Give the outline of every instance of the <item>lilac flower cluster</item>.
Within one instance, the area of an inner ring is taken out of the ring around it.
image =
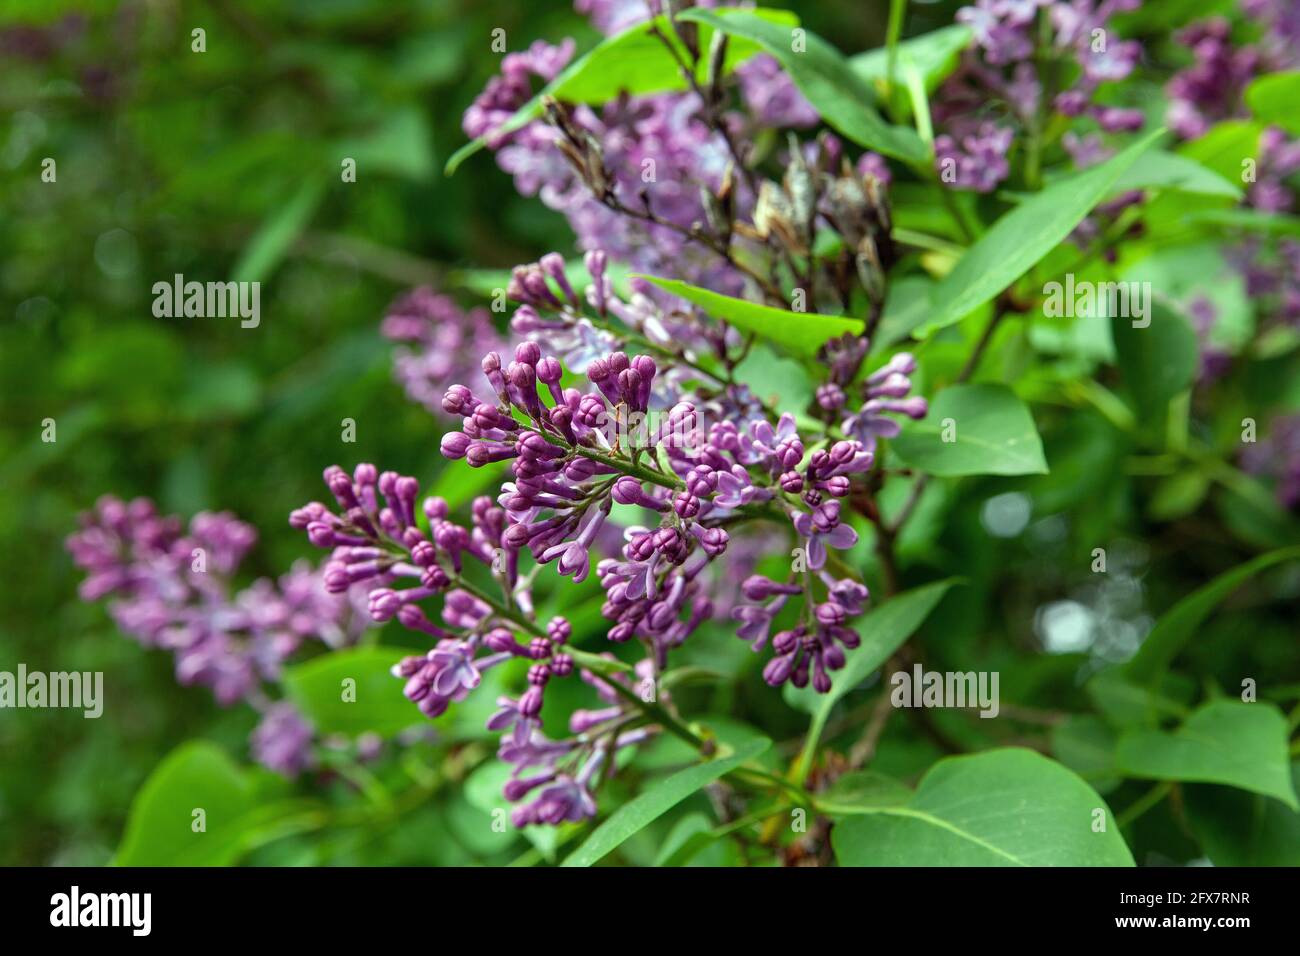
[[[1142,54],[1138,42],[1116,39],[1108,21],[1115,14],[1137,8],[1141,0],[979,0],[957,12],[956,20],[972,27],[974,44],[965,53],[958,69],[946,80],[936,97],[932,115],[940,132],[935,141],[936,164],[944,182],[981,192],[990,192],[1010,174],[1008,157],[1018,129],[1039,129],[1045,107],[1068,118],[1088,116],[1106,133],[1140,129],[1144,119],[1141,111],[1094,103],[1095,95],[1102,84],[1122,80],[1132,72]],[[1079,75],[1071,87],[1054,93],[1049,104],[1044,102],[1046,92],[1035,61],[1036,48],[1040,43],[1039,17],[1045,17],[1051,31],[1038,55],[1075,65]],[[989,101],[1003,105],[1005,118],[989,116]]]
[[[1170,100],[1168,119],[1171,129],[1184,138],[1198,138],[1219,121],[1248,116],[1243,94],[1250,82],[1261,73],[1295,68],[1300,62],[1300,49],[1293,41],[1300,37],[1300,6],[1287,0],[1249,0],[1241,5],[1243,14],[1254,20],[1261,39],[1253,45],[1234,46],[1231,25],[1222,17],[1192,24],[1178,34],[1178,40],[1192,51],[1193,63],[1173,76],[1166,87]],[[1297,277],[1300,260],[1300,243],[1288,238],[1272,243],[1253,236],[1245,238],[1226,252],[1227,260],[1244,275],[1247,295],[1263,304],[1266,315],[1286,323],[1300,323],[1300,281]],[[1290,139],[1283,130],[1269,126],[1260,135],[1254,175],[1243,204],[1264,213],[1287,213],[1295,208],[1295,190],[1286,182],[1300,170],[1300,141]],[[1195,317],[1204,341],[1214,322],[1208,308]],[[1228,361],[1223,354],[1205,357],[1204,367],[1220,374]]]
[[[146,498],[126,502],[104,496],[92,511],[81,516],[81,527],[66,542],[75,563],[87,573],[78,590],[85,601],[110,598],[109,609],[119,628],[145,646],[172,651],[180,684],[207,686],[223,706],[243,699],[266,711],[266,720],[255,733],[254,746],[272,769],[290,772],[309,761],[311,734],[300,717],[288,718],[289,705],[267,705],[261,684],[279,679],[282,664],[303,645],[317,638],[332,648],[354,643],[369,623],[354,604],[355,593],[329,593],[320,570],[300,563],[277,581],[259,579],[240,591],[233,588],[232,577],[257,536],[253,528],[228,513],[199,513],[192,518],[187,532],[175,516],[162,516]]]
[[[1215,18],[1193,24],[1178,33],[1176,39],[1191,50],[1194,60],[1192,65],[1174,75],[1166,87],[1170,102],[1167,117],[1170,129],[1181,138],[1192,139],[1203,135],[1214,123],[1240,114],[1243,92],[1262,66],[1260,50],[1252,47],[1235,48],[1231,39],[1231,26],[1225,18]]]
[[[526,689],[516,697],[501,696],[487,729],[503,732],[499,756],[516,770],[504,793],[514,803],[541,786],[537,800],[515,810],[515,823],[559,822],[593,814],[596,775],[618,749],[644,741],[655,729],[641,726],[610,736],[641,714],[628,706],[599,720],[575,717],[574,737],[558,742],[542,735],[540,715],[548,682],[574,674],[577,653],[565,649],[572,629],[565,617],[552,617],[543,627],[534,621],[530,579],[519,574],[519,552],[524,543],[508,507],[481,496],[473,502],[470,528],[451,522],[445,500],[430,496],[418,504],[429,531],[423,531],[417,519],[418,481],[362,463],[349,475],[335,465],[325,471],[325,482],[338,505],[337,512],[315,501],[292,513],[290,525],[305,531],[314,545],[332,550],[325,572],[326,588],[336,592],[359,586],[368,590],[369,615],[378,623],[396,618],[403,626],[433,638],[436,643],[426,654],[405,657],[392,671],[405,682],[404,693],[428,718],[437,717],[478,689],[486,672],[515,660],[527,662]],[[468,580],[471,565],[496,578],[507,597],[505,603],[494,602]],[[494,433],[485,410],[468,427],[486,443]],[[431,620],[420,604],[433,597],[442,597],[440,620]],[[561,562],[571,574],[579,569],[575,556],[586,544],[577,544]],[[589,522],[580,538],[588,544],[598,525]],[[483,464],[492,457],[473,452],[470,460]],[[543,772],[525,777],[523,773],[542,768]]]
[[[462,384],[449,388],[443,407],[463,416],[463,430],[444,436],[443,454],[476,466],[510,459],[514,481],[505,483],[499,501],[510,519],[502,541],[515,548],[527,547],[539,564],[555,562],[559,573],[581,581],[590,569],[590,546],[616,503],[660,514],[658,525],[627,527],[621,558],[604,558],[596,568],[607,599],[601,611],[612,623],[607,636],[617,644],[639,637],[652,651],[658,666],[713,612],[712,604],[700,584],[700,573],[727,548],[730,538],[723,526],[737,514],[783,515],[803,543],[808,567],[818,571],[827,563],[827,548],[846,549],[857,542],[857,533],[841,519],[840,499],[849,493],[852,478],[869,470],[875,455],[860,441],[852,438],[809,450],[798,433],[793,416],[785,414],[775,426],[763,419],[742,427],[724,418],[703,429],[696,406],[680,401],[656,423],[638,428],[636,420],[646,414],[658,366],[647,356],[616,352],[591,362],[586,373],[594,389],[560,388],[561,364],[531,342],[521,344],[508,366],[493,352],[484,359],[483,369],[497,402],[483,401]],[[867,385],[894,395],[902,364],[895,363]],[[871,427],[883,428],[880,403],[892,400],[872,396]],[[543,385],[552,404],[548,407],[539,393]]]
[[[595,791],[604,776],[612,772],[619,751],[647,742],[656,732],[652,726],[628,726],[638,715],[614,689],[616,685],[626,693],[636,693],[630,681],[618,674],[606,680],[585,669],[580,672],[582,679],[592,686],[606,706],[595,710],[576,710],[570,717],[571,738],[554,742],[542,734],[535,719],[522,718],[509,698],[499,699],[502,707],[489,722],[489,729],[514,729],[503,740],[497,756],[514,768],[503,794],[514,803],[535,792],[534,798],[511,811],[514,826],[576,822],[596,814]],[[647,667],[637,668],[642,680],[654,680]]]
[[[566,261],[557,253],[546,254],[537,262],[515,267],[506,291],[509,298],[520,304],[511,321],[512,330],[530,341],[547,344],[571,371],[583,374],[594,360],[638,340],[658,349],[661,355],[691,363],[699,356],[721,356],[741,341],[737,333],[726,324],[702,320],[693,308],[661,293],[643,279],[629,279],[631,293],[626,300],[616,295],[608,272],[609,254],[599,247],[585,253],[584,264],[591,281],[580,294],[570,283]],[[679,361],[670,361],[652,391],[653,406],[672,406],[682,394],[684,380],[700,377],[700,371]]]
[[[921,396],[910,396],[913,386],[909,376],[917,369],[916,361],[912,353],[902,352],[895,355],[883,366],[870,374],[861,383],[860,392],[863,402],[857,411],[844,417],[841,423],[842,432],[873,453],[878,439],[895,437],[901,430],[899,422],[891,416],[901,415],[918,421],[928,413],[928,401]],[[850,383],[855,379],[869,348],[869,342],[864,338],[846,335],[827,343],[821,352],[827,369],[827,379],[816,391],[815,400],[830,421],[842,412],[848,404]]]
[[[757,603],[740,605],[733,612],[733,617],[742,623],[736,635],[749,642],[757,653],[765,647],[774,621],[792,595],[804,595],[807,610],[802,621],[770,638],[774,655],[763,670],[764,681],[777,687],[788,681],[801,688],[808,685],[810,677],[815,691],[826,693],[833,686],[829,672],[842,668],[846,661],[844,651],[858,646],[861,638],[847,622],[862,613],[869,594],[865,585],[850,578],[836,578],[824,570],[817,573],[816,580],[824,589],[826,599],[817,604],[812,596],[813,578],[799,584],[794,578],[782,584],[760,575],[752,575],[743,582],[742,593],[746,599]]]
[[[535,195],[568,218],[582,250],[602,249],[640,271],[672,273],[731,293],[744,287],[738,274],[711,252],[689,241],[683,231],[708,220],[711,211],[707,196],[727,192],[737,215],[746,215],[755,200],[742,181],[729,187],[733,157],[725,137],[704,117],[704,105],[694,92],[670,93],[619,99],[598,110],[577,106],[566,119],[583,140],[599,149],[601,189],[627,207],[646,210],[646,217],[630,217],[613,208],[563,152],[561,131],[539,119],[515,129],[501,127],[535,93],[534,87],[553,79],[574,54],[572,40],[557,46],[536,42],[525,52],[504,56],[501,71],[464,115],[463,128],[470,137],[483,137],[522,195]],[[728,112],[722,122],[738,141],[759,125],[809,126],[817,121],[817,114],[771,58],[756,57],[735,71],[747,112]],[[577,8],[591,15],[597,28],[611,34],[651,18],[655,4],[580,0]]]
[[[479,355],[488,350],[501,347],[501,339],[486,308],[463,310],[449,297],[422,286],[413,290],[402,297],[390,308],[381,325],[382,334],[388,339],[406,344],[394,354],[394,374],[409,398],[433,412],[440,412],[442,393],[448,383],[469,374],[464,367],[465,355]]]

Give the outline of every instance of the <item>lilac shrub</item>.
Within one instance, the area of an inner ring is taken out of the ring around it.
[[[462,305],[451,285],[400,296],[381,321],[406,395],[431,413],[450,477],[437,484],[364,462],[322,472],[327,495],[293,509],[288,523],[327,555],[237,591],[231,582],[253,530],[228,514],[195,516],[187,532],[146,503],[104,500],[70,541],[85,599],[107,598],[121,630],[175,654],[180,682],[210,686],[221,702],[249,701],[265,715],[250,746],[257,761],[288,776],[319,768],[329,755],[319,746],[310,715],[262,691],[281,680],[286,660],[319,641],[328,654],[355,645],[366,626],[386,629],[364,661],[392,675],[393,721],[439,728],[451,753],[475,753],[484,728],[490,735],[513,824],[585,825],[670,741],[692,762],[730,759],[727,813],[809,806],[837,821],[836,783],[871,761],[890,711],[878,703],[859,740],[843,754],[819,747],[832,705],[876,671],[922,664],[905,644],[952,583],[933,574],[951,557],[937,541],[961,516],[944,511],[962,478],[1023,482],[987,500],[980,520],[1001,534],[986,505],[1028,498],[1051,471],[1029,402],[1069,418],[1079,434],[1117,431],[1115,459],[1130,455],[1126,477],[1201,474],[1262,507],[1295,508],[1299,497],[1294,414],[1272,416],[1266,438],[1243,453],[1214,439],[1198,403],[1208,390],[1232,387],[1235,357],[1209,341],[1217,315],[1206,284],[1157,298],[1174,312],[1150,346],[1129,315],[1078,316],[1066,327],[1045,307],[1046,279],[1140,262],[1180,235],[1150,211],[1160,200],[1219,215],[1234,186],[1186,155],[1168,172],[1176,145],[1247,114],[1245,90],[1294,51],[1277,40],[1296,24],[1287,4],[1243,4],[1247,18],[1270,25],[1255,46],[1237,47],[1219,20],[1191,25],[1175,34],[1194,62],[1158,66],[1151,48],[1123,34],[1139,0],[979,0],[955,20],[971,30],[954,67],[929,66],[905,111],[896,61],[885,77],[864,78],[819,39],[805,62],[809,38],[782,12],[633,0],[577,0],[610,45],[631,41],[648,61],[657,51],[663,83],[630,95],[613,62],[605,98],[566,101],[562,77],[584,76],[576,42],[538,40],[507,55],[462,117],[521,194],[563,214],[573,234],[574,251],[516,264],[493,296],[493,310]],[[742,745],[677,689],[704,669],[698,661],[749,659],[747,689],[817,714],[800,751],[787,768],[736,756]],[[1297,243],[1238,241],[1231,253],[1263,307],[1292,321],[1300,304],[1294,281]],[[1279,126],[1263,125],[1255,178],[1241,192],[1246,211],[1289,218],[1300,151]],[[1136,76],[1167,80],[1169,150],[1135,165],[1160,137],[1128,84]],[[1117,828],[1096,859],[1107,864],[1133,862]],[[1197,177],[1215,179],[1218,207],[1195,207]],[[828,860],[827,824],[795,843]],[[476,743],[459,751],[462,714],[474,714]],[[956,749],[928,717],[917,718],[926,736]],[[1098,652],[1077,681],[1112,662]],[[1088,323],[1112,320],[1109,341]]]

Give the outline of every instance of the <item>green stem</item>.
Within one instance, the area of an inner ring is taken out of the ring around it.
[[[907,4],[907,0],[891,0],[886,37],[887,63],[886,79],[887,85],[887,100],[892,104],[895,85],[898,49]]]
[[[1117,819],[1117,825],[1122,829],[1128,826],[1145,813],[1162,801],[1172,788],[1172,782],[1160,782],[1126,809]]]

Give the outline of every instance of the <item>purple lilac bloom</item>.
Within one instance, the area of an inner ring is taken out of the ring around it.
[[[675,275],[723,292],[740,295],[746,287],[742,276],[711,251],[687,240],[678,229],[690,229],[709,218],[701,191],[717,194],[728,176],[733,159],[724,138],[704,121],[700,99],[692,92],[621,98],[597,110],[582,105],[572,111],[571,123],[598,144],[612,194],[628,208],[648,207],[653,216],[673,226],[649,223],[609,208],[574,170],[557,145],[561,133],[540,119],[503,132],[501,125],[568,61],[574,51],[571,41],[556,48],[537,42],[525,53],[505,56],[501,72],[466,112],[463,125],[468,136],[484,137],[523,195],[534,195],[567,217],[583,251],[601,249],[638,271]],[[817,117],[786,75],[758,57],[736,72],[750,115],[731,113],[723,118],[732,136],[743,141],[749,130],[778,119],[791,125],[808,126]],[[605,32],[623,29],[650,16],[650,8],[642,3],[639,13],[624,3],[580,3]],[[747,217],[755,199],[742,181],[730,189],[738,217]]]
[[[1193,24],[1180,33],[1179,40],[1193,51],[1194,63],[1173,77],[1166,88],[1171,100],[1169,119],[1171,128],[1185,139],[1200,136],[1217,121],[1249,115],[1243,97],[1245,88],[1258,74],[1300,66],[1300,49],[1293,42],[1300,24],[1300,5],[1293,2],[1253,1],[1242,5],[1244,14],[1257,20],[1261,39],[1255,46],[1233,47],[1229,22],[1220,18]],[[1300,262],[1300,247],[1292,239],[1271,243],[1249,236],[1224,252],[1227,258],[1244,274],[1247,296],[1260,301],[1264,316],[1288,323],[1300,322],[1300,287],[1295,266]],[[1243,205],[1268,213],[1288,212],[1295,207],[1294,191],[1285,181],[1300,169],[1300,141],[1291,141],[1283,131],[1271,126],[1260,135],[1254,181],[1249,185]]]
[[[510,323],[513,332],[555,351],[564,365],[576,373],[585,373],[591,362],[621,348],[628,339],[610,327],[615,322],[668,353],[690,361],[740,345],[740,336],[730,327],[700,315],[694,306],[671,297],[639,278],[629,280],[630,294],[626,299],[615,294],[608,272],[609,254],[598,248],[587,252],[583,261],[591,282],[580,289],[570,283],[566,261],[557,253],[550,253],[536,262],[515,267],[506,291],[509,298],[520,304]],[[699,371],[671,366],[656,378],[653,393],[655,407],[670,407],[683,395],[682,380],[699,377]]]
[[[448,385],[467,376],[473,370],[465,366],[466,356],[475,356],[504,344],[485,308],[463,310],[449,297],[423,286],[409,292],[391,306],[381,325],[382,334],[390,340],[405,343],[394,354],[394,374],[409,398],[433,412],[441,414],[441,398]]]
[[[595,813],[593,789],[608,753],[646,740],[648,728],[632,729],[611,739],[597,732],[623,726],[636,714],[624,706],[575,730],[574,737],[556,742],[542,735],[540,718],[549,681],[575,673],[574,657],[564,650],[573,629],[563,617],[552,617],[544,627],[532,621],[531,577],[519,576],[519,551],[529,543],[528,526],[513,509],[529,510],[566,499],[566,485],[581,469],[561,475],[547,470],[554,457],[505,418],[496,406],[481,404],[462,386],[451,386],[443,403],[448,414],[465,414],[464,430],[444,437],[443,452],[479,465],[508,457],[499,453],[507,438],[516,440],[520,459],[499,505],[486,496],[473,501],[471,528],[450,521],[445,500],[429,497],[418,504],[430,530],[422,531],[415,514],[420,491],[416,480],[363,463],[350,475],[334,465],[323,476],[339,510],[315,501],[295,511],[289,520],[317,546],[332,550],[324,577],[327,589],[367,588],[369,615],[380,622],[395,618],[405,627],[434,639],[430,651],[405,657],[393,667],[393,675],[404,682],[403,693],[426,717],[437,718],[481,688],[485,672],[517,660],[527,664],[527,687],[518,697],[500,696],[487,728],[502,733],[498,756],[515,768],[504,794],[515,803],[542,787],[534,801],[517,807],[512,817],[517,825],[573,821]],[[559,572],[581,577],[589,567],[586,555],[609,508],[590,508],[563,529],[572,539],[549,538],[554,548],[533,540],[533,555],[544,563],[556,561]],[[489,384],[531,414],[540,413],[536,367],[542,363],[536,344],[523,343],[503,373],[499,361],[484,363]],[[469,562],[489,568],[513,600],[514,612],[492,603],[462,576]],[[640,361],[618,376],[623,399],[643,406],[654,371]],[[433,621],[421,605],[436,598],[442,602],[440,617]],[[530,505],[518,499],[533,494]]]
[[[725,418],[702,430],[697,406],[680,401],[638,438],[636,445],[666,459],[669,469],[620,475],[617,457],[628,445],[627,420],[648,412],[658,365],[647,356],[615,352],[593,359],[585,369],[592,389],[560,388],[562,366],[532,341],[518,346],[512,363],[491,352],[481,364],[495,402],[483,400],[463,384],[450,388],[443,402],[447,412],[463,415],[463,430],[443,436],[443,454],[479,466],[494,461],[510,460],[512,475],[498,499],[509,524],[501,540],[578,581],[589,572],[593,540],[615,506],[633,506],[659,516],[658,524],[627,527],[620,556],[601,559],[596,567],[607,600],[601,611],[610,622],[608,638],[619,644],[637,637],[649,646],[659,664],[715,611],[702,582],[702,573],[728,546],[729,536],[721,524],[740,508],[768,508],[771,515],[785,514],[807,549],[810,568],[819,569],[827,559],[825,549],[851,547],[857,534],[839,519],[839,498],[849,493],[851,479],[869,470],[874,456],[861,442],[851,439],[807,452],[791,415],[773,425],[763,418],[740,426]],[[892,369],[868,387],[895,391]]]
[[[159,515],[151,501],[140,498],[127,503],[107,495],[80,519],[81,528],[66,541],[75,563],[87,573],[78,590],[85,601],[109,598],[109,610],[119,628],[145,646],[172,651],[179,683],[207,686],[223,706],[243,700],[260,705],[263,683],[278,680],[284,662],[303,645],[318,639],[333,649],[354,643],[369,624],[354,589],[332,594],[326,587],[323,569],[299,563],[277,581],[259,579],[240,591],[230,581],[256,537],[252,528],[228,513],[194,515],[187,533],[177,517]],[[254,740],[255,755],[274,754],[277,761],[288,752],[273,742],[290,737],[287,717],[269,724],[264,749]],[[292,761],[266,765],[289,773]]]
[[[314,737],[314,730],[291,703],[279,702],[270,706],[264,714],[262,720],[252,733],[250,739],[252,751],[255,759],[264,766],[284,776],[292,778],[315,765],[315,758],[311,748]]]
[[[82,528],[67,539],[75,563],[87,572],[79,592],[86,601],[110,597],[109,609],[119,627],[144,645],[173,651],[180,683],[207,685],[224,706],[256,693],[262,681],[277,680],[282,663],[307,640],[319,638],[337,646],[353,642],[361,631],[347,595],[326,595],[322,588],[322,572],[298,567],[278,583],[260,579],[241,591],[233,589],[230,579],[255,539],[254,529],[227,513],[195,515],[186,534],[177,518],[158,515],[152,503],[142,498],[128,503],[107,496],[81,518]]]
[[[737,635],[750,642],[757,653],[766,646],[773,623],[790,596],[803,595],[814,611],[804,622],[775,634],[770,640],[774,655],[763,670],[764,681],[777,687],[788,681],[801,688],[808,685],[810,677],[815,691],[826,693],[833,686],[829,672],[842,668],[846,662],[845,651],[859,646],[860,637],[847,622],[862,613],[869,594],[865,586],[851,579],[837,579],[823,570],[816,577],[816,583],[777,582],[760,575],[749,576],[741,587],[744,598],[755,603],[738,606],[731,615],[743,623]],[[820,586],[826,599],[817,604],[810,590]]]
[[[899,422],[893,416],[900,415],[918,420],[928,413],[928,402],[922,397],[909,397],[913,386],[910,377],[916,368],[915,358],[909,353],[898,353],[879,369],[869,375],[863,385],[864,402],[856,413],[850,415],[843,420],[842,427],[845,434],[857,440],[868,450],[874,450],[878,438],[894,438],[901,430]]]
[[[1242,114],[1242,93],[1261,68],[1260,50],[1250,47],[1237,48],[1232,45],[1230,24],[1224,18],[1213,18],[1187,27],[1177,34],[1178,41],[1190,49],[1194,58],[1193,64],[1175,75],[1166,86],[1170,102],[1167,120],[1175,135],[1188,139],[1200,137],[1217,121]]]
[[[1142,53],[1139,43],[1118,39],[1108,22],[1112,15],[1137,8],[1141,0],[977,0],[976,5],[960,8],[955,19],[971,27],[974,39],[957,70],[941,86],[932,108],[938,134],[935,140],[936,166],[942,181],[963,189],[989,193],[1009,175],[1008,155],[1019,129],[1038,125],[1044,91],[1034,62],[1036,38],[1040,35],[1040,19],[1046,16],[1049,29],[1046,55],[1078,65],[1078,77],[1070,88],[1058,93],[1048,107],[1067,117],[1089,116],[1106,133],[1140,129],[1144,118],[1139,110],[1094,104],[1094,98],[1101,84],[1121,80],[1130,75]]]

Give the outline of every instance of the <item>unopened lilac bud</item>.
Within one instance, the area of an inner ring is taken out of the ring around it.
[[[502,537],[503,543],[506,547],[517,550],[527,546],[531,533],[529,525],[517,523],[507,528]]]
[[[421,577],[421,584],[425,587],[439,591],[445,590],[451,583],[450,575],[440,566],[434,565],[426,569]]]
[[[512,330],[522,335],[540,331],[548,327],[542,320],[536,310],[531,305],[525,304],[518,308],[511,319],[510,325]]]
[[[568,641],[572,633],[572,628],[570,622],[565,618],[561,616],[552,617],[547,626],[547,632],[548,636],[554,643],[562,645]]]
[[[536,660],[543,660],[550,656],[552,649],[551,643],[547,638],[537,637],[532,639],[529,645],[528,656]]]
[[[449,459],[457,460],[465,457],[472,442],[470,438],[462,432],[454,431],[446,434],[441,438],[440,449],[443,456]]]
[[[373,620],[381,623],[392,619],[402,605],[402,600],[395,590],[388,588],[380,588],[370,592],[368,599],[369,612]]]
[[[689,493],[698,497],[706,497],[712,494],[717,488],[718,478],[716,471],[707,465],[699,465],[692,469],[686,479],[686,486]]]
[[[522,649],[511,632],[504,628],[494,628],[485,635],[484,640],[487,647],[497,653],[509,653],[513,655],[519,654]]]
[[[563,375],[563,369],[559,361],[552,356],[546,356],[535,363],[536,374],[538,379],[548,385],[558,385]]]
[[[702,547],[710,557],[716,557],[725,551],[729,540],[729,534],[722,528],[709,528],[699,538]]]
[[[352,582],[346,567],[341,564],[331,564],[326,567],[323,577],[326,589],[330,593],[341,593],[348,590]]]
[[[518,704],[519,712],[524,716],[530,718],[536,717],[540,714],[543,704],[543,687],[535,684],[529,687],[520,698]]]
[[[779,483],[783,490],[788,493],[795,494],[799,493],[803,487],[803,478],[798,472],[791,470],[783,473],[779,479]]]
[[[685,519],[692,518],[698,515],[701,507],[701,503],[699,498],[688,493],[683,492],[677,494],[673,500],[673,508],[678,516]]]
[[[770,686],[779,687],[789,679],[793,663],[793,655],[786,655],[775,657],[764,667],[763,678]]]
[[[313,521],[307,527],[307,531],[309,542],[316,547],[324,548],[333,547],[335,539],[335,532],[331,526],[321,521]]]
[[[800,630],[783,630],[774,635],[772,642],[773,650],[780,654],[787,654],[794,650],[800,643],[801,634]]]
[[[791,595],[800,593],[802,587],[792,584],[780,584],[762,575],[755,574],[746,578],[741,587],[743,595],[750,601],[762,601],[779,594]]]
[[[541,350],[536,342],[526,341],[517,345],[515,351],[515,358],[516,362],[522,363],[532,366],[536,366],[541,359],[542,355]]]
[[[814,672],[813,677],[813,685],[815,690],[819,693],[827,693],[830,691],[832,684],[830,677],[822,667],[817,667]]]
[[[843,475],[830,478],[823,483],[823,487],[827,494],[837,497],[842,497],[848,494],[850,487],[850,481],[848,477]]]
[[[325,521],[329,512],[320,502],[311,502],[306,505],[291,512],[289,522],[291,527],[300,530],[306,529],[315,521]]]
[[[824,409],[832,411],[838,410],[844,406],[846,399],[845,393],[839,385],[833,383],[829,383],[819,387],[816,392],[816,399],[819,406]]]
[[[618,380],[619,390],[623,400],[632,410],[639,410],[638,397],[641,386],[641,375],[633,368],[628,368],[619,373]]]
[[[427,659],[421,655],[412,655],[403,658],[389,670],[393,676],[401,678],[410,678],[423,667]]]
[[[565,465],[564,472],[565,477],[572,481],[580,483],[589,479],[596,473],[598,465],[593,461],[583,457],[577,457]]]
[[[817,605],[814,612],[817,620],[822,624],[829,626],[842,624],[846,618],[845,609],[840,605],[833,602],[826,602]]]

